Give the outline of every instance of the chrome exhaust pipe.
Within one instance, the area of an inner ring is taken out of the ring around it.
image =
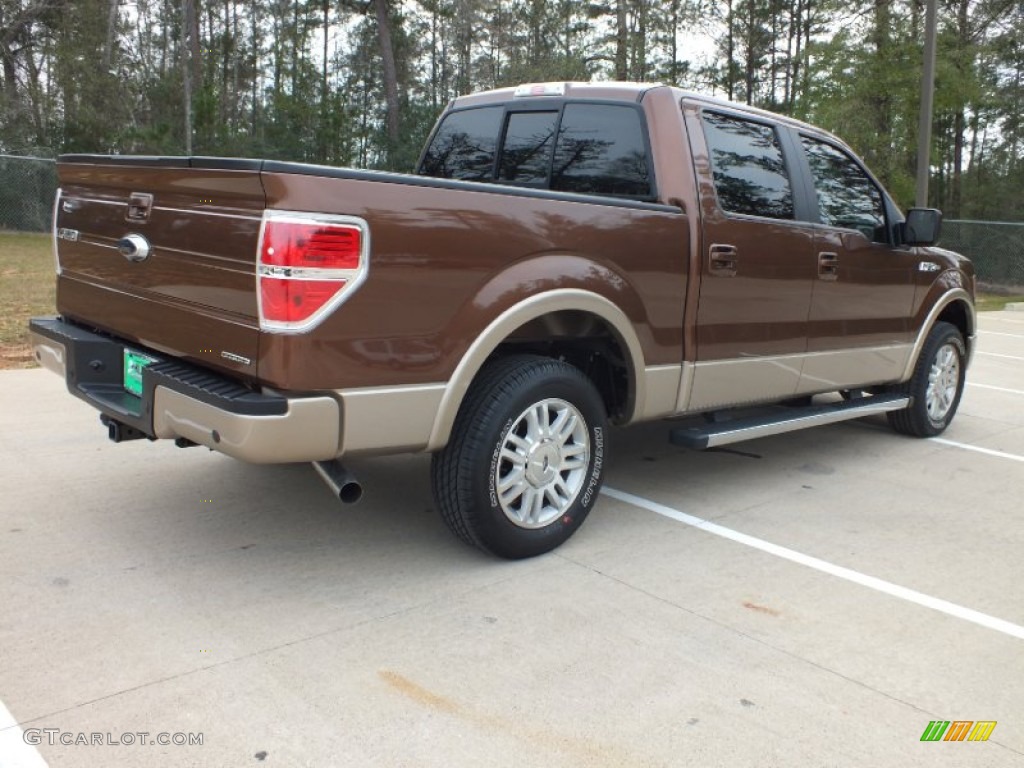
[[[337,460],[330,461],[318,461],[312,462],[313,466],[335,496],[339,498],[342,503],[353,504],[359,501],[362,495],[362,486],[348,470]]]

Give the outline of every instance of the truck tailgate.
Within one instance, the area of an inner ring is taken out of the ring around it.
[[[160,351],[245,376],[255,376],[259,336],[255,268],[261,217],[265,203],[259,161],[192,158],[117,158],[93,156],[64,156],[59,163],[60,187],[55,213],[55,230],[59,269],[57,309],[64,316]],[[128,237],[148,247],[148,256],[138,252],[131,259],[118,248],[119,241]]]

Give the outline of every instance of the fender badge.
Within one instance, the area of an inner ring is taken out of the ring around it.
[[[936,272],[940,270],[940,266],[933,262],[928,261],[924,261],[919,263],[918,267],[918,271],[923,272]]]
[[[250,365],[252,361],[248,358],[228,351],[222,351],[220,354],[221,357],[227,360],[245,365]]]
[[[74,242],[79,240],[79,230],[64,228],[60,228],[57,232],[57,238],[70,241]]]

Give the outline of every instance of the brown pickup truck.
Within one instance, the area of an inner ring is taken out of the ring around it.
[[[576,531],[595,502],[607,462],[608,426],[681,416],[670,433],[674,443],[701,448],[883,412],[897,431],[922,437],[942,433],[956,412],[975,335],[974,269],[962,256],[932,247],[941,221],[937,210],[913,209],[905,217],[859,159],[837,138],[798,121],[657,85],[557,83],[524,86],[456,98],[437,122],[414,176],[270,161],[214,158],[63,156],[54,219],[58,317],[31,321],[36,359],[66,378],[70,392],[97,408],[112,440],[173,438],[180,446],[202,445],[249,462],[311,462],[342,500],[355,500],[362,490],[338,459],[359,454],[431,452],[434,496],[445,522],[463,540],[503,557],[518,558],[549,551]]]

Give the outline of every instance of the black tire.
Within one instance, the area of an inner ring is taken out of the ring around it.
[[[966,372],[966,348],[962,335],[956,327],[946,322],[937,322],[929,332],[910,380],[895,390],[906,394],[912,399],[908,407],[888,414],[889,423],[897,432],[917,437],[931,437],[941,434],[953,420],[963,392]]]
[[[458,413],[448,445],[433,457],[431,470],[434,498],[446,524],[461,540],[502,558],[519,559],[539,555],[558,547],[580,527],[595,502],[602,483],[605,458],[606,415],[604,404],[593,383],[577,368],[558,360],[532,355],[519,355],[498,359],[484,367],[470,388]],[[573,427],[564,437],[531,426],[543,422],[562,431]]]

